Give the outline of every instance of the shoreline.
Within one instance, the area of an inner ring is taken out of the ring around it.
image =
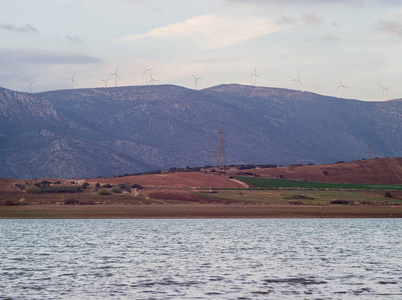
[[[348,205],[330,206],[322,205],[318,206],[308,205],[246,205],[224,204],[161,204],[139,205],[116,205],[112,204],[98,205],[51,205],[44,205],[4,206],[0,207],[0,219],[191,219],[214,218],[226,218],[230,219],[245,218],[270,218],[274,219],[297,218],[402,218],[402,205],[396,206],[380,206]]]

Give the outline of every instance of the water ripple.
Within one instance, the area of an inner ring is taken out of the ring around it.
[[[337,299],[386,297],[390,299],[400,299],[402,295],[401,281],[402,257],[401,219],[355,219],[223,220],[207,219],[203,220],[0,220],[0,299],[103,299],[107,298],[128,299],[296,299],[304,298]]]

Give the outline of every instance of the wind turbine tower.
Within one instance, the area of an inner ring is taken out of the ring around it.
[[[291,80],[294,81],[298,82],[297,83],[297,90],[299,90],[299,84],[303,84],[300,82],[300,76],[301,72],[300,71],[296,79]]]
[[[74,87],[74,85],[78,86],[77,85],[74,79],[74,78],[76,74],[76,71],[73,76],[69,78],[65,78],[71,80],[71,89],[75,88]]]
[[[39,80],[31,81],[27,79],[26,79],[29,83],[29,90],[31,94],[32,92],[32,84],[37,82]]]
[[[202,77],[197,77],[193,74],[191,72],[192,77],[193,75],[194,81],[194,87],[196,91],[198,89],[198,85],[197,84],[198,80],[204,78]]]
[[[344,86],[342,83],[341,79],[339,77],[339,85],[337,89],[335,90],[338,90],[339,88],[340,92],[340,98],[342,98],[342,88],[347,88],[347,86]]]
[[[147,68],[141,63],[142,68],[144,69],[143,74],[143,79],[145,75],[145,84],[148,85],[147,75],[149,71],[153,70],[155,69]]]
[[[98,79],[103,82],[104,82],[105,86],[106,89],[107,87],[107,83],[111,78],[110,76],[109,78],[105,80],[101,79]]]
[[[257,74],[256,71],[256,67],[254,67],[254,71],[253,74],[252,74],[248,77],[254,77],[254,86],[256,86],[256,79],[257,77],[260,78]]]
[[[118,74],[117,71],[118,71],[118,67],[117,65],[115,72],[110,74],[110,76],[114,76],[115,78],[115,87],[117,87],[117,79],[118,77],[121,81],[121,79]]]
[[[385,93],[387,89],[391,88],[389,87],[385,88],[380,85],[379,84],[380,87],[383,91],[383,98],[385,102],[386,100],[386,93]]]
[[[153,78],[151,73],[149,73],[151,78],[151,81],[150,79],[149,84],[153,85],[154,80],[155,81],[159,81]]]

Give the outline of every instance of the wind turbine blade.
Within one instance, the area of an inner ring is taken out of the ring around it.
[[[116,77],[120,79],[121,81],[121,79],[117,73],[116,72]]]
[[[191,74],[195,80],[196,79],[197,79],[195,75],[191,73]]]
[[[384,90],[384,86],[383,88],[380,84],[379,86],[380,88]]]

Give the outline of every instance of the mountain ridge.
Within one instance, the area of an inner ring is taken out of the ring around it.
[[[217,149],[218,131],[223,128],[226,139],[227,164],[257,164],[328,163],[343,160],[356,160],[368,155],[368,144],[372,144],[373,156],[402,157],[402,101],[398,99],[381,102],[370,102],[324,96],[314,93],[277,88],[246,86],[227,83],[198,91],[173,85],[134,86],[51,91],[33,94],[16,92],[0,88],[0,144],[0,177],[32,178],[36,177],[59,178],[110,176],[176,167],[213,165],[212,151]],[[10,112],[14,117],[10,121]]]

